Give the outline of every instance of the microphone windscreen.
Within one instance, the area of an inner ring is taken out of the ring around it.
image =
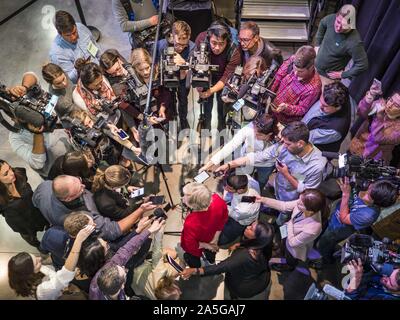
[[[238,100],[242,98],[243,98],[244,94],[245,95],[249,88],[249,84],[245,83],[247,84],[242,85],[239,90],[238,95]]]
[[[44,123],[44,119],[43,115],[36,111],[30,108],[23,105],[17,105],[14,111],[15,116],[20,120],[25,123],[30,124],[37,128],[43,127]]]

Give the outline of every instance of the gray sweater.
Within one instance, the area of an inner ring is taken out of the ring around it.
[[[344,70],[350,59],[353,59],[354,64],[349,70],[342,72],[342,78],[353,78],[368,68],[368,58],[358,31],[355,29],[347,33],[336,33],[334,28],[335,14],[331,14],[323,18],[320,22],[316,38],[316,46],[320,46],[317,57],[316,56],[315,66],[319,74],[326,77],[328,72]]]
[[[32,200],[34,206],[40,210],[42,214],[49,222],[53,226],[58,226],[63,227],[64,221],[68,214],[72,213],[73,211],[64,206],[64,204],[59,200],[55,196],[52,189],[52,181],[44,181],[38,186],[33,195]],[[83,194],[83,198],[88,212],[92,217],[96,226],[96,230],[100,230],[100,235],[104,240],[111,241],[119,238],[122,234],[121,230],[117,222],[112,221],[108,218],[104,217],[99,214],[94,202],[92,192],[85,190]]]
[[[149,19],[152,16],[158,14],[151,0],[143,0],[143,5],[130,1],[134,14],[134,21],[130,21],[127,13],[120,0],[112,0],[112,7],[113,13],[119,24],[123,32],[130,32],[130,33],[143,30],[151,26]]]

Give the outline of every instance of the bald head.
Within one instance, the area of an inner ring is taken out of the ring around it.
[[[79,178],[71,176],[65,175],[60,175],[53,180],[52,186],[53,192],[57,199],[64,201],[69,201],[73,200],[77,198],[81,195],[85,188],[82,184]]]

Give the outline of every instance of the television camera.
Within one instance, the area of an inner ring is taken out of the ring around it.
[[[19,98],[11,95],[7,90],[5,86],[0,84],[0,110],[2,110],[13,120],[17,120],[19,124],[27,128],[26,125],[30,124],[37,128],[45,127],[44,128],[43,132],[52,132],[57,126],[58,118],[55,111],[55,107],[59,97],[50,94],[42,89],[39,85],[35,85],[29,88],[24,96]],[[11,131],[17,132],[21,129],[18,125],[9,123],[0,114],[0,121],[5,127]]]
[[[340,252],[340,262],[344,264],[352,260],[361,259],[362,264],[370,266],[376,273],[389,275],[391,274],[395,265],[400,265],[400,247],[387,238],[383,238],[381,242],[368,235],[360,234],[353,234],[343,246]]]
[[[272,82],[275,72],[279,66],[277,63],[273,62],[269,69],[265,70],[260,77],[257,78],[255,73],[250,77],[246,84],[241,87],[237,99],[243,99],[244,105],[258,111],[261,103],[265,98],[269,97],[272,99],[274,99],[276,95],[275,93],[268,89]]]
[[[349,177],[350,179],[350,184],[357,189],[363,191],[367,190],[370,183],[374,181],[383,180],[389,181],[395,184],[400,189],[400,177],[397,176],[397,170],[395,167],[385,166],[383,160],[365,159],[359,156],[347,154],[339,154],[331,152],[323,152],[322,155],[329,159],[338,159],[338,166],[334,165],[329,161],[325,169],[325,179]]]
[[[313,283],[308,290],[305,297],[304,296],[304,300],[332,300],[331,297],[334,300],[351,300],[350,298],[346,296],[344,292],[338,289],[331,285],[327,284],[320,290],[316,287],[315,283]]]
[[[221,94],[221,99],[226,103],[231,103],[235,102],[238,98],[239,90],[241,85],[243,72],[243,67],[241,66],[237,66],[232,76],[227,82],[224,87]]]
[[[161,85],[167,88],[178,88],[180,81],[180,71],[189,69],[189,64],[180,65],[176,65],[174,61],[174,56],[176,55],[174,47],[168,47],[164,49],[162,62],[160,63]]]
[[[123,67],[128,71],[128,75],[122,81],[122,83],[127,83],[128,89],[126,96],[122,99],[127,102],[133,104],[141,111],[139,112],[144,112],[146,106],[146,102],[148,93],[148,86],[140,81],[135,72],[130,64],[124,64]],[[154,96],[152,94],[150,102],[150,107],[153,112],[157,110],[157,102]]]
[[[207,44],[203,41],[200,46],[198,51],[194,51],[192,55],[189,60],[189,69],[188,73],[186,77],[186,86],[189,90],[190,85],[194,88],[200,88],[207,89],[211,87],[212,79],[212,72],[218,71],[219,67],[218,65],[213,65],[209,64],[209,53],[207,49]]]

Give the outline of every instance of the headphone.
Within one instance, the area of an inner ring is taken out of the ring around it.
[[[226,34],[229,36],[227,37],[228,47],[232,42],[232,36],[229,27],[226,23],[217,20],[217,21],[212,22],[210,26],[207,30],[207,40],[208,46],[210,41],[211,35],[217,33],[219,30],[219,33],[226,32]]]

